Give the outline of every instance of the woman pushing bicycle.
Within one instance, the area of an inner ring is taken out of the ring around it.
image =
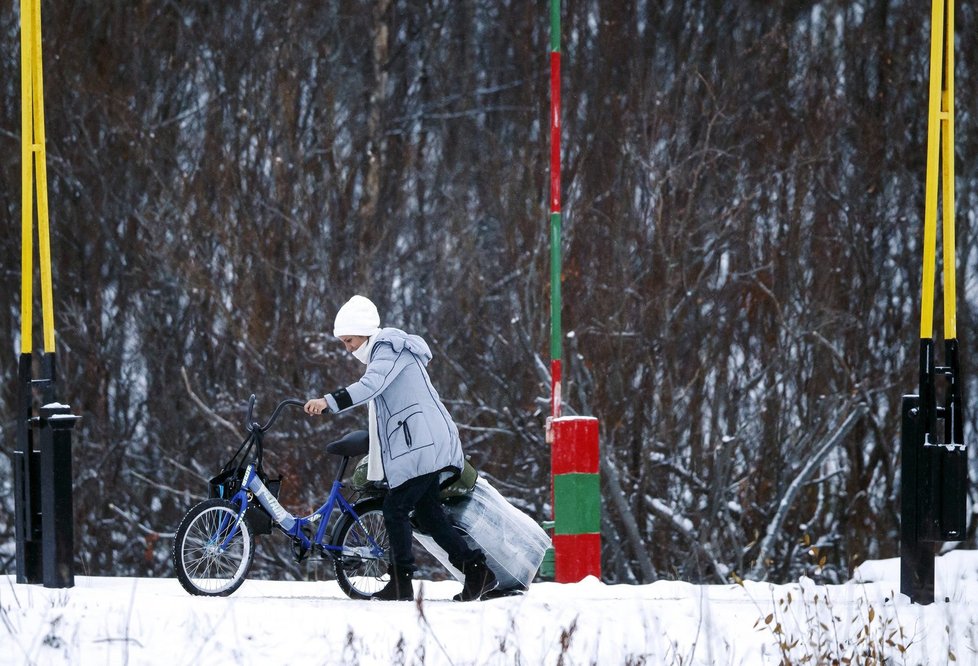
[[[453,598],[459,601],[477,600],[496,587],[497,581],[482,552],[469,547],[447,517],[439,502],[439,491],[457,478],[464,464],[458,429],[439,397],[425,368],[432,356],[429,346],[422,338],[395,328],[380,328],[380,319],[376,306],[367,298],[356,294],[339,309],[334,322],[334,334],[357,359],[367,366],[359,382],[305,403],[306,414],[318,415],[327,410],[336,413],[367,403],[369,411],[369,446],[367,479],[377,481],[386,478],[390,490],[383,501],[383,517],[390,538],[391,577],[386,586],[371,597],[384,600],[414,600],[412,581],[415,566],[412,545],[412,529],[409,517],[412,510],[419,524],[449,556],[449,561],[464,574],[463,590]]]

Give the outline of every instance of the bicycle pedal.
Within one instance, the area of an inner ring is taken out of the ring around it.
[[[309,548],[305,546],[302,542],[297,539],[292,541],[292,551],[294,562],[301,563],[307,559],[309,554]]]

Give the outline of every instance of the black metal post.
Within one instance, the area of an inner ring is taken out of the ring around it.
[[[967,452],[964,442],[963,415],[963,387],[959,381],[958,340],[954,338],[945,341],[945,366],[935,365],[934,343],[933,339],[922,339],[920,345],[919,376],[919,395],[905,395],[902,402],[901,467],[901,526],[900,531],[901,591],[915,603],[928,604],[934,602],[935,586],[934,575],[937,543],[962,540],[966,535],[967,521],[966,508],[968,483]],[[943,379],[944,405],[938,405],[937,381]]]
[[[947,365],[946,374],[947,382],[945,415],[945,442],[958,445],[964,445],[964,434],[963,387],[959,386],[960,368],[958,357],[958,339],[945,341],[945,357]]]
[[[901,575],[900,592],[908,596],[912,602],[923,604],[934,603],[934,576],[935,558],[934,543],[923,540],[920,528],[925,518],[921,500],[925,484],[920,481],[929,476],[925,471],[926,464],[923,459],[923,441],[924,425],[921,421],[920,397],[916,395],[904,395],[902,401],[901,462],[901,515],[900,538]]]
[[[967,527],[967,517],[966,513],[967,503],[968,473],[967,451],[963,445],[939,446],[940,470],[940,484],[939,488],[940,504],[939,524],[940,528],[939,541],[960,541],[965,538]]]
[[[919,393],[917,407],[919,414],[917,419],[921,441],[921,445],[934,443],[931,439],[932,435],[937,432],[938,411],[936,397],[936,386],[934,350],[934,343],[932,339],[921,339],[920,343],[919,370]]]
[[[20,354],[18,377],[18,403],[16,419],[16,445],[14,451],[14,479],[16,577],[18,583],[38,583],[42,582],[40,481],[39,468],[39,453],[33,450],[32,405],[32,354]]]
[[[57,392],[56,371],[56,354],[52,352],[44,352],[41,356],[41,364],[42,378],[34,383],[41,385],[41,393],[44,404],[48,404],[56,402],[58,398]]]
[[[945,444],[941,452],[941,510],[940,519],[942,540],[957,541],[965,538],[967,527],[967,517],[966,513],[968,481],[968,467],[967,452],[964,441],[964,421],[963,388],[960,384],[960,366],[958,358],[958,339],[945,341],[945,361],[948,367],[942,368],[947,381],[944,412]]]
[[[40,411],[42,542],[43,580],[44,587],[57,588],[72,587],[74,583],[73,514],[71,436],[71,430],[79,417],[71,415],[69,406],[54,403],[42,407]]]

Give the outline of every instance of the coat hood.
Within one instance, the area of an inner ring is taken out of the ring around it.
[[[429,363],[432,358],[432,353],[429,346],[424,339],[419,336],[407,333],[399,329],[393,328],[383,328],[377,335],[375,346],[379,343],[386,343],[391,344],[395,353],[399,353],[403,350],[406,349],[420,359],[425,366]]]

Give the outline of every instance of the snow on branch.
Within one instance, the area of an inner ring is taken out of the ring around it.
[[[697,536],[692,521],[685,517],[680,515],[660,499],[652,497],[646,497],[646,504],[650,511],[668,524],[691,544],[701,555],[707,559],[719,583],[724,583],[728,582],[725,574],[726,570],[716,559],[710,551],[708,544],[704,544]]]
[[[865,403],[858,403],[844,421],[828,436],[794,479],[787,489],[761,543],[754,567],[751,572],[751,579],[759,581],[765,580],[768,572],[767,564],[770,559],[783,524],[796,497],[808,479],[821,464],[828,454],[866,413],[869,409]]]
[[[635,548],[636,558],[643,578],[648,581],[655,580],[657,576],[647,549],[645,547],[638,524],[626,500],[626,496],[621,484],[617,469],[607,457],[601,457],[601,471],[610,489],[609,498],[621,517],[626,535]]]
[[[193,390],[190,384],[186,368],[181,366],[181,374],[188,394],[192,400],[208,417],[219,425],[227,429],[240,439],[241,433],[237,427],[216,413],[207,405],[203,401]]]

